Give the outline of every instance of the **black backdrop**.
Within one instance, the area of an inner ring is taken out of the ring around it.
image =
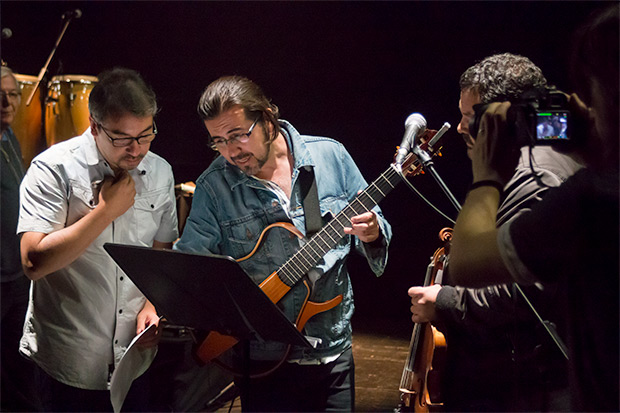
[[[1,1],[1,25],[12,29],[13,37],[2,41],[2,57],[17,73],[37,75],[51,51],[62,26],[61,15],[68,10],[81,9],[82,17],[72,22],[49,67],[48,78],[60,74],[96,75],[105,68],[124,66],[138,70],[155,89],[161,109],[156,121],[160,132],[151,149],[172,163],[177,183],[196,179],[214,157],[206,146],[204,128],[195,111],[199,96],[208,83],[221,75],[240,74],[255,80],[281,109],[281,115],[303,133],[330,136],[344,143],[369,182],[387,169],[404,130],[404,121],[411,112],[424,113],[430,128],[438,129],[446,120],[454,125],[444,139],[444,156],[435,162],[439,173],[461,202],[472,177],[463,142],[455,131],[460,117],[458,109],[458,77],[467,67],[489,55],[502,52],[522,53],[540,66],[550,82],[564,90],[571,91],[567,73],[571,34],[601,2],[448,2],[143,2],[59,2]],[[409,318],[406,288],[421,281],[430,256],[438,245],[437,233],[442,227],[452,225],[426,205],[402,184],[380,205],[395,232],[388,266],[382,278],[375,279],[362,258],[351,258],[350,265],[359,314],[386,314],[405,321]],[[453,218],[456,214],[428,173],[411,179],[415,186]]]

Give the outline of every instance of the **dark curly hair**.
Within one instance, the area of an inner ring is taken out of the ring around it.
[[[486,57],[480,62],[467,69],[461,76],[459,84],[462,91],[471,90],[479,94],[481,103],[485,104],[496,101],[515,101],[524,91],[534,88],[540,88],[546,86],[547,82],[540,69],[529,59],[523,56],[506,53]]]

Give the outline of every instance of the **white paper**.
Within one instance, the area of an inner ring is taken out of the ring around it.
[[[116,413],[120,412],[125,399],[134,380],[143,374],[151,364],[157,352],[157,346],[148,348],[140,348],[137,344],[140,339],[152,329],[158,328],[155,324],[151,324],[141,333],[134,338],[127,348],[120,361],[113,372],[110,383],[110,397],[114,412]]]

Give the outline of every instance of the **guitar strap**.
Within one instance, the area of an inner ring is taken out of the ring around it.
[[[305,218],[306,233],[308,239],[321,229],[322,225],[322,221],[320,212],[317,185],[312,166],[304,166],[300,171],[299,177],[301,194]]]

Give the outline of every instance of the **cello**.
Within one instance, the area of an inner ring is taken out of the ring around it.
[[[443,404],[441,400],[440,381],[441,367],[444,361],[447,344],[444,335],[428,322],[424,323],[415,323],[410,341],[409,350],[401,378],[399,389],[401,393],[401,401],[396,412],[424,412],[441,411]],[[452,228],[444,228],[439,233],[439,237],[444,245],[435,251],[427,268],[423,286],[428,286],[441,283],[444,269],[447,265]]]

